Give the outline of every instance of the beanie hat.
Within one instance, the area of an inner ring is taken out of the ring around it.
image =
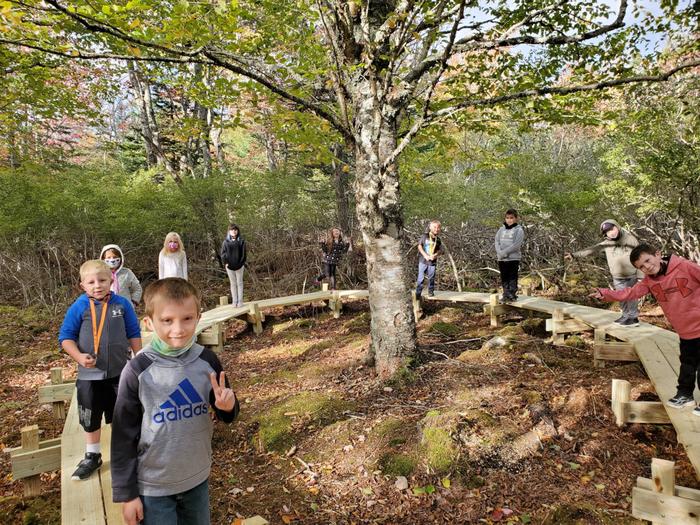
[[[616,225],[609,222],[603,222],[600,226],[600,230],[603,235],[607,233],[609,231],[616,227]]]

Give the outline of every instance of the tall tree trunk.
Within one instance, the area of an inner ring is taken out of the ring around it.
[[[158,157],[155,148],[155,142],[152,131],[146,97],[143,91],[148,90],[150,96],[150,89],[147,82],[145,82],[141,73],[137,66],[134,62],[130,61],[128,65],[130,80],[134,89],[139,105],[139,115],[141,126],[141,133],[144,140],[144,145],[146,152],[147,163],[149,167],[155,167],[158,163]]]
[[[363,103],[356,118],[358,140],[355,151],[356,168],[355,183],[357,216],[365,245],[371,318],[372,351],[377,372],[380,378],[387,379],[412,360],[416,350],[416,332],[411,300],[402,263],[401,240],[403,233],[403,223],[399,189],[398,166],[394,164],[382,169],[382,163],[394,149],[397,143],[395,120],[375,119],[374,100],[369,96]]]
[[[349,183],[351,170],[350,162],[353,151],[353,146],[347,143],[343,145],[335,142],[331,147],[334,158],[332,162],[332,178],[335,194],[337,218],[339,227],[345,234],[349,234],[351,230],[350,217],[349,194],[351,190]]]

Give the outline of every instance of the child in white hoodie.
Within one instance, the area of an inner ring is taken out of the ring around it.
[[[103,247],[100,254],[100,259],[104,261],[110,269],[112,273],[112,280],[111,291],[130,300],[133,306],[138,306],[141,300],[142,292],[142,288],[138,279],[132,271],[124,266],[124,257],[122,249],[117,244],[108,244]]]

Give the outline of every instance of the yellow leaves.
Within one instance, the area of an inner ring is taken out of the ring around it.
[[[142,53],[140,48],[133,46],[129,46],[128,49],[129,49],[129,53],[133,55],[134,56],[138,57],[142,56]]]

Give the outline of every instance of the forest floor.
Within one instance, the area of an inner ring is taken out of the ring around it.
[[[626,379],[633,384],[633,398],[658,399],[639,364],[609,363],[605,369],[592,368],[591,339],[571,338],[563,348],[546,343],[541,321],[513,316],[502,329],[492,329],[477,305],[453,307],[429,302],[418,325],[420,353],[414,367],[387,384],[380,382],[365,361],[370,340],[367,302],[346,303],[341,319],[335,319],[321,307],[298,307],[267,313],[263,336],[254,336],[243,322],[230,322],[221,359],[241,402],[241,417],[231,425],[217,423],[213,440],[214,464],[210,481],[213,524],[234,524],[238,518],[260,515],[274,524],[406,524],[518,523],[573,524],[642,523],[629,517],[631,491],[637,476],[649,476],[652,456],[676,461],[676,484],[697,488],[694,473],[670,425],[637,425],[616,428],[609,403],[611,378]],[[60,436],[62,422],[54,420],[50,407],[36,403],[37,386],[48,382],[50,367],[74,368],[57,350],[56,335],[61,316],[52,318],[40,310],[0,307],[0,444],[5,447],[19,446],[21,426],[37,423],[44,439]],[[0,522],[26,524],[60,524],[60,477],[57,472],[42,474],[43,495],[24,499],[21,482],[13,480],[8,454],[0,455]],[[655,309],[642,319],[664,325]]]

